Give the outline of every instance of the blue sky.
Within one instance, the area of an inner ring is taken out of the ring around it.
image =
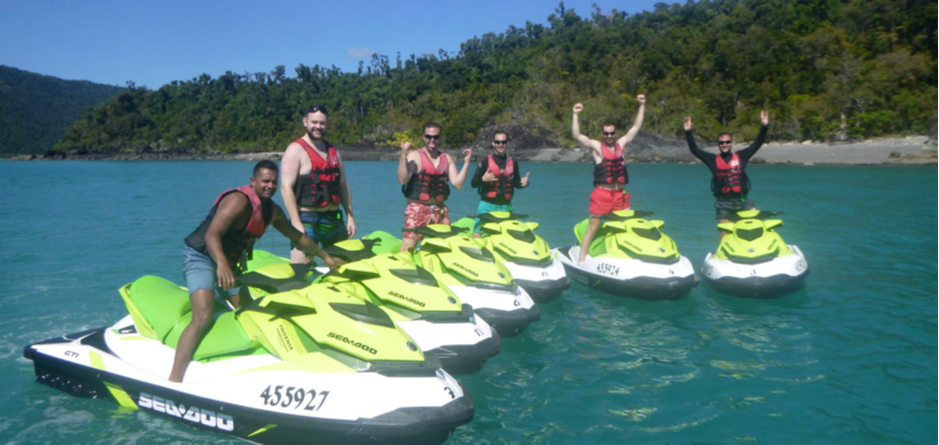
[[[455,54],[464,40],[491,32],[502,33],[511,25],[523,27],[527,21],[543,25],[558,6],[559,1],[510,0],[438,1],[269,1],[95,0],[75,1],[31,0],[1,0],[0,5],[0,64],[69,80],[87,80],[98,83],[122,86],[131,79],[139,86],[157,88],[174,80],[188,80],[205,73],[215,78],[229,70],[238,73],[268,72],[282,64],[291,78],[298,64],[340,67],[345,72],[356,71],[360,59],[368,63],[372,53],[387,54],[393,61],[399,51],[405,59],[411,54],[436,54],[440,48]],[[595,2],[606,14],[613,9],[634,13],[652,9],[657,0],[617,1],[590,0],[564,1],[566,9],[573,9],[582,17],[590,17]]]

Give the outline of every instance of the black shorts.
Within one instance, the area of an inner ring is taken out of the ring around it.
[[[737,211],[754,209],[755,207],[754,203],[750,200],[744,197],[745,198],[718,198],[714,205],[716,212],[716,219],[721,220],[729,220]]]

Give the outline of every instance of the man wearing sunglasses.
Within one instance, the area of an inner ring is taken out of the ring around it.
[[[281,162],[282,173],[281,190],[286,211],[294,227],[303,232],[324,248],[355,235],[356,229],[352,206],[350,189],[347,181],[341,156],[334,146],[324,139],[328,126],[328,112],[324,106],[316,105],[307,109],[302,120],[305,131],[305,135],[288,145]],[[290,255],[292,263],[307,263],[311,259],[294,245]],[[345,224],[340,206],[344,208],[348,218]]]
[[[749,180],[744,170],[748,162],[764,142],[769,122],[768,111],[761,110],[761,121],[762,125],[756,140],[746,148],[735,152],[732,151],[733,138],[729,133],[723,132],[718,137],[717,142],[720,153],[716,154],[706,152],[697,147],[692,132],[692,119],[689,115],[684,118],[684,126],[687,142],[691,153],[709,167],[712,173],[711,186],[712,192],[717,199],[715,203],[716,217],[720,223],[728,222],[731,215],[737,211],[755,209],[754,203],[747,198],[750,185]]]
[[[579,114],[584,108],[581,103],[574,104],[573,111],[572,135],[581,145],[590,150],[595,164],[594,175],[594,189],[590,196],[589,223],[580,247],[579,262],[583,262],[586,258],[588,248],[596,231],[600,226],[602,216],[617,210],[629,209],[629,195],[625,189],[628,179],[625,162],[625,146],[634,139],[643,123],[645,96],[641,94],[636,97],[640,105],[633,125],[627,133],[618,138],[615,124],[605,123],[602,128],[602,141],[591,139],[581,134],[579,127]]]
[[[424,125],[423,137],[424,147],[412,151],[410,142],[401,143],[401,153],[397,174],[398,179],[408,203],[405,212],[405,230],[432,224],[450,224],[448,209],[444,203],[450,193],[448,182],[459,190],[463,187],[473,149],[463,149],[464,164],[458,172],[455,163],[451,156],[439,150],[441,139],[441,127],[438,123],[429,122]],[[403,231],[401,251],[413,250],[423,235],[409,231]]]
[[[507,133],[498,129],[494,134],[491,144],[492,153],[478,162],[477,168],[471,182],[471,186],[477,189],[481,199],[477,211],[477,215],[497,211],[507,211],[511,212],[513,208],[511,202],[515,189],[526,188],[529,184],[529,172],[521,177],[518,162],[507,155],[506,151],[509,140]],[[474,227],[474,237],[481,237],[481,221],[477,216]]]

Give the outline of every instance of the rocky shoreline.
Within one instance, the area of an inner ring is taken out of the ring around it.
[[[826,143],[822,142],[782,143],[777,142],[765,144],[751,161],[753,163],[815,165],[937,165],[937,141],[925,136],[906,137],[882,138],[860,141]],[[282,152],[239,153],[166,153],[152,152],[146,153],[111,155],[83,155],[73,154],[49,157],[22,155],[6,159],[19,161],[42,160],[120,160],[124,161],[153,160],[234,160],[255,161],[263,159],[279,160]],[[684,140],[645,133],[638,138],[627,148],[627,161],[634,163],[693,163],[698,162],[690,153]],[[589,153],[582,148],[510,149],[511,155],[520,161],[531,162],[589,162]],[[340,149],[345,160],[356,161],[397,161],[400,153],[398,149],[390,147],[380,148],[371,147],[367,148],[347,147]],[[716,152],[716,147],[700,141],[700,146],[707,151]],[[487,152],[487,148],[473,147],[477,157]],[[735,146],[741,148],[747,145],[745,141]]]

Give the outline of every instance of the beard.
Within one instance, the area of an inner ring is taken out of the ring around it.
[[[320,131],[321,135],[323,135],[319,137],[315,136],[314,132],[311,130],[307,129],[306,133],[311,140],[315,141],[324,139],[326,134],[326,130],[324,129]]]

